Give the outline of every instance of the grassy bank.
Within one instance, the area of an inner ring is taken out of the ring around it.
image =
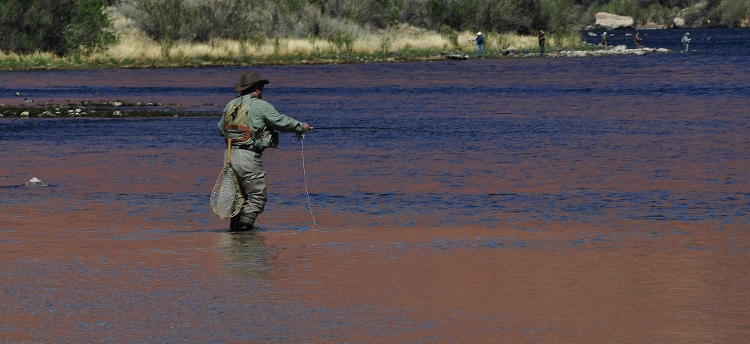
[[[142,33],[135,31],[121,34],[117,43],[106,50],[60,57],[53,54],[40,52],[26,55],[0,53],[0,70],[87,69],[112,68],[148,68],[302,64],[341,63],[358,63],[392,61],[412,61],[443,60],[442,51],[457,51],[473,57],[475,32],[466,32],[450,35],[441,35],[436,32],[405,26],[390,31],[364,35],[356,38],[349,36],[335,38],[331,40],[313,39],[279,38],[241,41],[233,40],[214,40],[208,43],[173,43],[155,42]],[[514,34],[485,33],[485,58],[500,57],[508,48],[523,51],[538,52],[536,36],[525,36]],[[547,51],[566,49],[586,49],[578,35],[563,36],[547,36]]]

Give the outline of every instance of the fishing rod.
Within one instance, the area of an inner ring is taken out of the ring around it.
[[[395,128],[391,127],[360,126],[325,126],[321,127],[316,125],[313,130],[371,130],[375,131],[380,130],[391,131],[414,132],[419,132],[440,134],[444,134],[446,131],[441,131],[422,129]],[[499,112],[498,115],[510,115],[514,113],[508,112]]]
[[[415,131],[420,132],[439,133],[443,132],[433,130],[419,129],[396,128],[390,127],[359,126],[315,126],[313,130],[377,130],[400,131]],[[510,112],[497,112],[493,115],[513,115],[516,113]]]
[[[415,132],[421,132],[441,134],[443,132],[431,130],[419,129],[396,128],[382,127],[360,126],[345,126],[323,127],[315,126],[313,130],[315,131],[318,130],[381,130],[392,131]]]

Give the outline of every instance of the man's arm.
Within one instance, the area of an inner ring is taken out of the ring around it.
[[[290,117],[282,114],[277,111],[274,106],[267,102],[263,101],[256,101],[268,125],[280,132],[288,133],[295,132],[303,132],[308,131],[312,128],[307,124]]]
[[[224,115],[226,112],[227,107],[228,109],[228,104],[225,108],[224,112],[222,114],[219,122],[218,123],[218,131],[219,135],[224,136],[226,132],[225,129],[225,122]]]

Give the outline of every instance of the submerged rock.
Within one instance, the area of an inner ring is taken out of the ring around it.
[[[23,184],[25,186],[48,186],[48,184],[41,180],[35,177],[33,177],[28,181]]]

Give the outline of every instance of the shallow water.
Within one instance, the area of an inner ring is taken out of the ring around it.
[[[750,61],[699,50],[695,53],[573,59],[492,59],[449,62],[269,67],[256,68],[271,81],[264,96],[281,111],[319,127],[300,142],[291,135],[282,136],[282,147],[264,155],[271,199],[255,233],[233,234],[208,209],[208,196],[222,165],[222,143],[215,128],[218,117],[132,119],[0,119],[0,257],[0,339],[16,341],[384,342],[745,342],[750,335],[750,217],[750,103]],[[242,68],[0,73],[1,88],[32,94],[34,98],[109,99],[180,104],[175,112],[221,111]],[[46,181],[51,187],[29,188],[18,186],[33,176]]]

